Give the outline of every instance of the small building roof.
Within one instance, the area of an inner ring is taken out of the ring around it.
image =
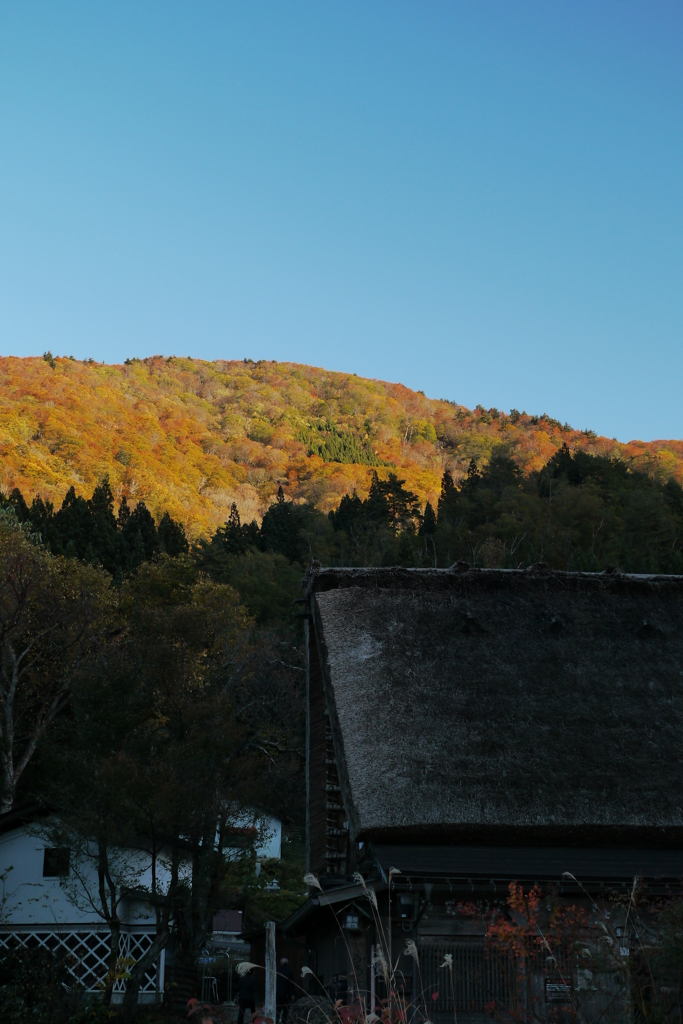
[[[553,572],[534,566],[529,570],[326,569],[310,574],[307,594],[318,646],[343,795],[353,838],[398,843],[450,837],[473,843],[506,842],[536,842],[540,838],[577,845],[610,842],[634,845],[683,845],[683,577]]]

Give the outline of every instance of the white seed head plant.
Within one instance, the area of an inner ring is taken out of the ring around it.
[[[406,942],[405,951],[404,949],[405,954],[413,959],[417,963],[419,963],[419,957],[417,948],[416,944],[414,940],[411,939]]]
[[[250,970],[258,967],[258,965],[250,962],[244,961],[237,964],[236,969],[237,973],[241,978],[245,977]]]
[[[390,972],[388,963],[382,951],[378,950],[377,949],[373,963],[375,967],[379,966],[381,970],[386,985],[390,986]]]
[[[378,909],[377,898],[375,890],[368,887],[365,879],[359,872],[355,872],[353,877],[356,882],[363,887],[364,893],[376,911]]]

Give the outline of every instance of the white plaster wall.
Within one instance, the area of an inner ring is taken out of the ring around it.
[[[263,860],[273,858],[280,859],[282,854],[282,825],[280,820],[276,818],[268,816],[261,817],[260,839],[256,846],[256,852],[257,860]]]
[[[0,882],[0,926],[102,925],[103,921],[96,909],[88,905],[89,897],[99,907],[97,872],[94,860],[80,860],[76,874],[72,855],[72,869],[68,880],[43,877],[44,850],[53,844],[41,837],[39,826],[24,826],[0,835],[0,876],[6,874],[4,883]],[[258,839],[255,845],[257,861],[282,857],[282,829],[280,820],[257,812],[245,812],[236,823],[242,826],[257,826]],[[113,857],[129,882],[148,889],[151,884],[150,856],[141,850],[127,849],[114,852]],[[151,906],[139,899],[124,899],[119,906],[119,917],[123,924],[156,926]],[[168,883],[170,875],[161,857],[157,862],[158,884],[164,889]],[[190,873],[189,862],[185,870]]]
[[[72,868],[68,879],[43,878],[44,849],[50,845],[28,825],[0,835],[0,876],[5,875],[4,883],[0,883],[0,926],[22,925],[39,926],[103,924],[102,918],[93,907],[88,905],[90,895],[97,906],[98,883],[95,863],[89,859],[78,864],[78,877]],[[123,924],[155,925],[152,907],[137,899],[125,899],[120,903],[119,916]],[[137,850],[126,850],[119,853],[130,865],[132,875],[144,882],[151,873],[148,856]],[[162,882],[167,874],[160,864],[159,872]]]
[[[253,841],[257,861],[273,858],[281,859],[282,849],[282,828],[280,820],[257,810],[247,810],[241,811],[236,809],[229,823],[236,829],[255,829],[255,835]],[[243,846],[237,846],[226,849],[226,858],[231,859],[236,859],[243,855]]]
[[[12,924],[42,925],[94,923],[101,919],[93,912],[87,913],[76,908],[69,902],[58,878],[43,878],[43,860],[46,843],[30,834],[25,827],[0,835],[0,875],[6,875],[0,899],[3,905],[0,914],[0,924]]]

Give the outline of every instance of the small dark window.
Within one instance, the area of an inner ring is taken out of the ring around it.
[[[46,848],[44,852],[43,877],[63,877],[69,875],[70,863],[70,850],[67,848]]]

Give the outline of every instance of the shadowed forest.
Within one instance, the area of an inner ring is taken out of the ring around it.
[[[243,522],[235,502],[225,523],[210,537],[189,545],[184,526],[164,511],[158,524],[142,500],[131,508],[124,496],[117,509],[108,479],[98,485],[88,500],[70,488],[58,510],[36,495],[29,505],[18,488],[0,498],[0,502],[37,535],[48,551],[102,567],[117,581],[159,555],[188,555],[198,571],[215,581],[233,586],[246,608],[260,621],[287,622],[305,566],[313,559],[325,565],[447,567],[460,560],[479,567],[517,568],[542,561],[556,570],[602,571],[607,568],[636,573],[683,573],[683,489],[673,478],[663,483],[630,469],[620,460],[571,450],[564,444],[542,469],[525,477],[509,454],[496,450],[481,471],[473,458],[457,485],[448,469],[443,473],[438,501],[421,506],[418,495],[393,471],[384,480],[373,470],[368,495],[348,494],[327,515],[312,504],[288,501],[282,487],[260,521]]]

